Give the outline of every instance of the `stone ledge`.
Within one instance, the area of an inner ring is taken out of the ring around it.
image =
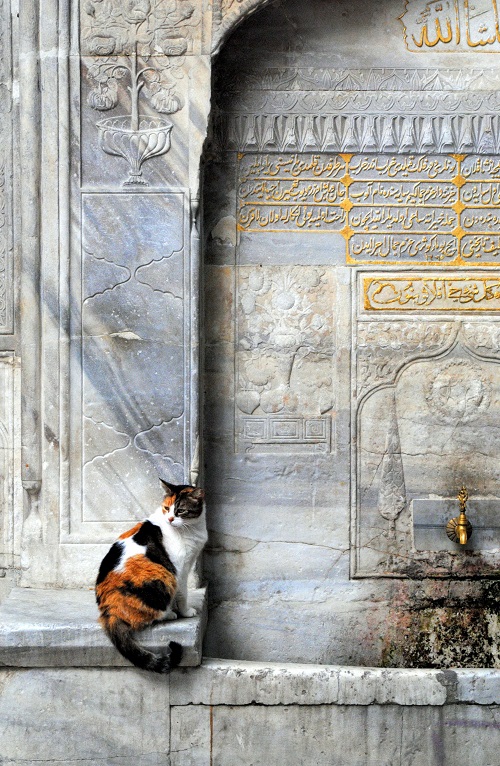
[[[98,614],[93,590],[51,590],[14,588],[0,607],[0,667],[121,667],[130,665],[115,649],[97,622]],[[190,591],[190,603],[198,608],[199,614],[195,617],[165,623],[143,631],[140,635],[140,643],[150,649],[159,651],[173,639],[184,647],[182,666],[198,666],[201,661],[203,636],[207,619],[206,588]]]
[[[227,705],[231,706],[255,704],[268,705],[369,705],[438,706],[457,703],[493,704],[500,701],[500,670],[486,669],[437,670],[417,669],[393,669],[249,662],[205,658],[200,667],[188,672],[180,670],[173,672],[170,678],[171,705]]]

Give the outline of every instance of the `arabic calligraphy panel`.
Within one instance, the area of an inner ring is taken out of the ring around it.
[[[446,264],[455,265],[466,264],[471,257],[486,265],[497,263],[500,256],[500,238],[497,234],[500,222],[500,158],[496,156],[482,157],[475,155],[372,155],[312,153],[278,154],[240,154],[238,166],[237,209],[237,228],[240,234],[240,252],[245,258],[249,251],[259,258],[262,253],[261,233],[274,235],[272,246],[293,250],[292,242],[296,234],[330,234],[329,241],[318,243],[318,249],[339,263],[358,264],[397,262],[420,265]],[[292,237],[285,240],[275,236],[281,233]],[[312,238],[311,248],[317,246]]]
[[[472,273],[466,274],[462,273],[456,275],[428,274],[422,275],[414,274],[402,276],[389,274],[362,276],[362,309],[367,312],[423,311],[428,312],[469,311],[500,311],[500,281],[490,273]]]
[[[496,0],[476,0],[472,3],[465,0],[407,0],[405,13],[400,17],[403,23],[405,44],[410,52],[427,52],[431,50],[437,52],[498,52],[500,48],[500,22]]]

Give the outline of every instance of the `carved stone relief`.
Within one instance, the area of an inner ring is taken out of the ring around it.
[[[498,121],[498,71],[492,68],[478,69],[326,69],[285,67],[281,70],[245,70],[234,79],[224,83],[222,100],[217,105],[219,116],[215,128],[215,142],[219,150],[318,151],[341,152],[453,152],[494,153],[500,151],[500,125]]]
[[[81,6],[81,36],[82,74],[87,87],[85,106],[98,113],[116,110],[114,116],[89,119],[97,135],[93,140],[106,155],[120,157],[125,161],[121,166],[128,169],[129,175],[121,181],[125,185],[148,185],[148,180],[144,177],[142,167],[148,160],[165,155],[171,148],[173,123],[166,115],[173,115],[185,106],[186,54],[193,54],[193,35],[200,22],[198,6],[188,0],[138,0],[124,4],[120,2],[100,2],[90,0]]]
[[[334,405],[332,366],[335,346],[333,320],[334,284],[332,271],[324,268],[276,267],[244,267],[239,267],[236,363],[237,367],[236,392],[237,449],[260,451],[329,451],[331,447],[331,415]]]
[[[184,195],[179,193],[95,193],[82,195],[82,263],[74,262],[74,287],[75,305],[81,304],[81,324],[75,312],[73,333],[72,414],[73,451],[81,458],[81,476],[74,468],[72,515],[67,533],[72,541],[99,535],[111,523],[127,521],[154,506],[157,499],[157,476],[164,476],[181,483],[185,473],[186,439],[185,371],[189,363],[189,327],[184,304],[186,272]],[[130,220],[141,222],[141,228],[130,229]],[[78,494],[82,504],[81,515],[78,509]]]
[[[357,371],[359,404],[357,411],[356,487],[354,572],[356,576],[441,576],[461,570],[463,577],[474,573],[486,576],[499,573],[495,550],[469,550],[467,560],[458,549],[451,552],[433,540],[432,551],[414,550],[412,542],[412,503],[418,503],[420,517],[427,498],[440,498],[449,502],[450,487],[464,483],[474,487],[478,505],[484,504],[484,499],[498,494],[497,460],[498,447],[494,423],[498,416],[498,327],[497,323],[441,323],[398,320],[391,322],[359,322]],[[433,523],[432,510],[429,505],[428,523]]]

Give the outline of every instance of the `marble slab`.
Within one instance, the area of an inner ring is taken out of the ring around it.
[[[0,608],[0,667],[121,667],[130,665],[115,649],[97,622],[98,613],[93,590],[42,590],[14,588]],[[158,652],[173,639],[184,647],[183,666],[198,665],[201,661],[201,646],[206,618],[206,588],[190,591],[190,601],[199,611],[198,616],[165,623],[143,631],[139,639],[144,646]]]

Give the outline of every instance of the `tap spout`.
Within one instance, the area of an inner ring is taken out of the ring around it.
[[[458,496],[460,511],[459,516],[451,519],[446,526],[447,535],[452,541],[461,545],[465,545],[472,535],[472,526],[466,514],[466,505],[468,498],[468,492],[465,486],[462,486]]]
[[[458,522],[456,528],[456,532],[458,536],[458,541],[460,545],[466,545],[468,538],[468,530],[467,528],[468,520],[465,513],[461,513],[458,519]]]

